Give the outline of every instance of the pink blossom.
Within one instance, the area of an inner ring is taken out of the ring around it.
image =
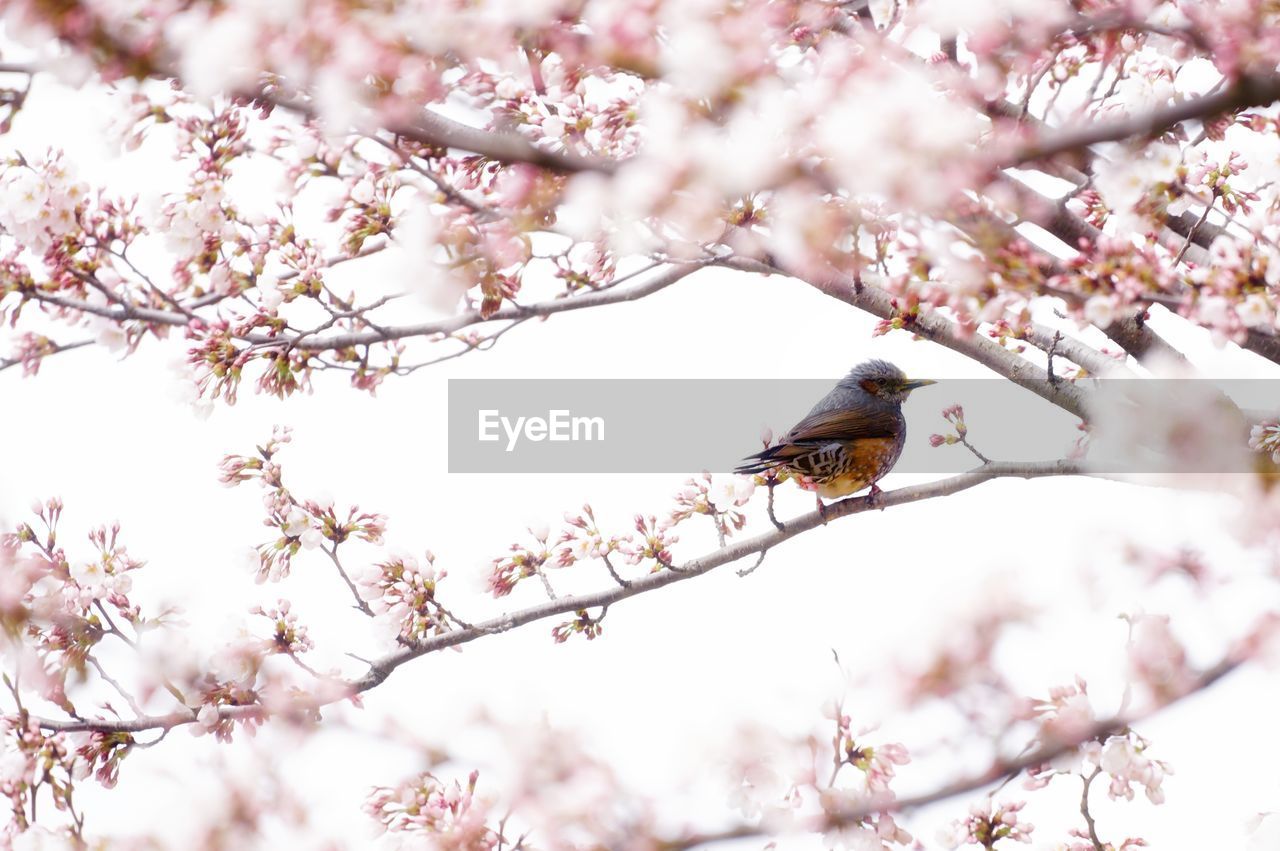
[[[1173,771],[1167,763],[1151,759],[1144,754],[1148,746],[1147,742],[1138,736],[1113,736],[1104,748],[1098,762],[1099,767],[1112,778],[1107,792],[1111,798],[1133,799],[1133,783],[1142,786],[1149,800],[1156,805],[1164,802],[1163,779]]]

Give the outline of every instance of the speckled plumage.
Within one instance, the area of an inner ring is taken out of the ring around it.
[[[873,485],[890,470],[898,460],[905,442],[906,424],[901,409],[902,403],[912,390],[932,381],[911,381],[894,365],[882,360],[872,360],[857,366],[824,397],[775,445],[746,459],[736,472],[747,474],[782,468],[811,482],[819,497],[830,499],[846,496]]]

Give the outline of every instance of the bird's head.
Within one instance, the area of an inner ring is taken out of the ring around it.
[[[936,383],[933,379],[911,380],[896,366],[884,360],[872,360],[856,366],[840,383],[842,386],[861,389],[873,396],[895,404],[903,403],[912,390]]]

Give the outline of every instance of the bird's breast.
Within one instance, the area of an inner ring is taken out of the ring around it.
[[[819,496],[829,500],[850,495],[873,484],[887,473],[899,457],[902,447],[902,441],[887,437],[861,439],[840,445],[839,463],[824,471],[827,475],[813,475]]]

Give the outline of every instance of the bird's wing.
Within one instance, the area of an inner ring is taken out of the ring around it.
[[[875,410],[837,409],[808,415],[793,427],[783,439],[781,443],[799,443],[808,444],[835,441],[842,442],[868,438],[895,438],[901,433],[902,425],[900,417],[890,410]]]
[[[900,413],[890,410],[837,409],[811,413],[794,426],[778,443],[745,459],[734,471],[741,474],[758,473],[782,465],[793,465],[818,452],[825,443],[849,443],[862,440],[897,440],[904,428]]]

